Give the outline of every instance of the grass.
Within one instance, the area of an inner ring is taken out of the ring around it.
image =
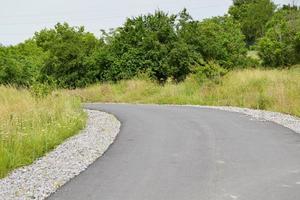
[[[75,134],[84,127],[86,116],[84,112],[82,111],[79,99],[63,94],[52,94],[42,99],[37,99],[32,96],[28,90],[19,90],[9,87],[0,86],[0,170],[0,178],[5,176],[13,169],[29,164],[59,144],[67,138]]]
[[[112,102],[135,103],[175,104],[213,105],[220,106],[234,106],[268,110],[291,114],[296,116],[300,116],[300,67],[294,67],[291,69],[252,69],[233,71],[229,73],[216,83],[208,81],[202,84],[198,83],[195,78],[190,77],[185,81],[178,84],[168,83],[163,86],[149,80],[143,80],[137,79],[133,80],[121,81],[115,84],[99,84],[87,88],[68,91],[64,92],[81,98],[83,102]]]
[[[79,98],[84,102],[113,102],[136,103],[177,104],[232,106],[244,107],[274,111],[300,116],[300,67],[294,67],[294,68],[281,70],[277,69],[252,69],[233,71],[215,82],[207,81],[201,84],[197,82],[197,78],[191,76],[185,81],[178,84],[169,82],[162,86],[150,80],[144,79],[137,79],[124,81],[114,84],[109,83],[94,85],[88,88],[71,90],[62,90],[51,94],[44,98],[38,99],[32,96],[30,92],[26,90],[19,90],[9,87],[0,86],[0,178],[5,176],[11,170],[31,163],[36,159],[52,149],[67,138],[75,134],[84,127],[86,117],[81,108]]]

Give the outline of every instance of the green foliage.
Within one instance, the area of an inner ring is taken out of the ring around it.
[[[233,0],[234,4],[230,7],[229,12],[229,13],[235,20],[241,24],[242,30],[245,36],[246,36],[246,40],[249,45],[253,44],[256,40],[264,35],[265,31],[265,26],[272,16],[276,8],[275,4],[270,0]]]
[[[90,82],[93,83],[100,81],[109,81],[114,80],[114,76],[111,74],[115,74],[117,73],[113,73],[112,64],[114,62],[114,58],[111,53],[107,45],[101,45],[100,47],[96,48],[92,54],[85,60],[85,66],[89,69],[86,74],[89,79]]]
[[[221,79],[221,77],[225,75],[227,72],[228,71],[221,67],[219,67],[221,66],[217,63],[213,61],[210,61],[201,67],[197,67],[195,70],[195,77],[198,83],[202,84],[207,81],[210,80],[216,83],[218,83]]]
[[[39,82],[34,82],[30,87],[30,91],[31,95],[38,99],[41,99],[46,97],[55,89],[53,85],[52,86],[48,84],[44,84]]]
[[[217,61],[220,65],[225,67],[229,69],[237,67],[243,65],[243,60],[245,56],[247,51],[244,40],[244,37],[238,24],[236,24],[232,18],[227,16],[222,17],[217,17],[205,20],[199,23],[192,22],[188,25],[184,26],[181,32],[182,36],[186,43],[192,46],[195,51],[202,55],[205,61],[213,60]]]
[[[190,72],[197,66],[201,63],[201,55],[191,49],[187,44],[182,41],[180,41],[175,43],[173,48],[170,52],[168,56],[165,61],[165,65],[167,65],[168,71],[171,76],[176,82],[183,81]]]
[[[130,79],[140,73],[147,73],[151,78],[163,83],[169,78],[179,81],[184,80],[186,76],[190,73],[193,66],[197,64],[197,60],[202,56],[192,50],[180,37],[177,30],[182,26],[188,14],[184,11],[180,16],[170,15],[161,11],[157,11],[153,14],[144,15],[128,19],[125,23],[124,26],[119,28],[111,34],[103,34],[106,36],[102,39],[106,42],[106,47],[98,51],[94,56],[94,61],[104,71],[101,76],[105,80],[109,80],[116,81],[124,79]]]
[[[296,32],[295,41],[295,51],[298,53],[300,53],[300,32],[298,32],[297,34]]]
[[[42,67],[43,76],[52,78],[57,81],[58,86],[63,87],[67,87],[71,88],[84,86],[89,83],[91,83],[92,78],[87,75],[91,75],[90,69],[86,63],[87,58],[92,54],[97,47],[101,45],[101,42],[95,38],[93,34],[85,32],[83,27],[71,27],[66,23],[62,24],[58,23],[53,29],[45,29],[35,34],[35,39],[39,47],[49,54],[49,56]]]
[[[127,19],[123,26],[109,32],[102,31],[102,36],[97,38],[91,33],[85,31],[84,27],[71,27],[66,23],[62,24],[58,23],[54,28],[46,29],[36,33],[34,38],[18,45],[6,47],[0,46],[0,84],[10,84],[29,87],[36,96],[44,96],[47,92],[47,85],[64,88],[70,88],[83,87],[98,82],[116,82],[122,80],[131,79],[141,74],[147,74],[149,78],[163,84],[168,80],[175,82],[183,81],[192,73],[196,73],[200,79],[214,79],[227,71],[239,68],[256,67],[261,64],[275,66],[297,64],[300,60],[300,22],[299,7],[287,5],[278,10],[271,0],[234,0],[228,14],[221,17],[214,17],[200,21],[194,20],[185,9],[176,15],[158,11],[152,14],[141,15]],[[249,50],[256,50],[258,56],[249,56]],[[248,49],[249,45],[256,43]]]
[[[118,80],[131,78],[141,71],[149,71],[152,77],[160,81],[164,81],[171,75],[172,71],[168,63],[170,51],[171,53],[178,38],[174,29],[176,16],[172,15],[170,16],[162,11],[158,11],[153,14],[141,16],[127,20],[123,27],[120,28],[115,32],[111,41],[108,45],[114,57],[114,61],[112,65],[112,73],[110,76]]]
[[[25,42],[15,46],[4,47],[0,47],[0,84],[6,84],[22,86],[28,86],[32,84],[39,77],[40,69],[46,59],[47,55],[42,49],[37,46],[34,40],[27,40]]]
[[[246,54],[246,49],[244,41],[244,37],[241,32],[239,25],[235,24],[233,19],[227,16],[206,20],[200,23],[192,19],[185,9],[177,15],[169,15],[159,10],[153,14],[144,15],[133,18],[127,19],[123,27],[119,28],[110,34],[104,33],[103,39],[106,43],[105,47],[96,50],[89,61],[91,66],[96,65],[99,72],[99,80],[104,81],[116,81],[133,78],[140,73],[147,73],[151,78],[164,83],[169,77],[177,82],[184,80],[188,74],[195,70],[194,68],[200,67],[210,60],[215,60],[224,67],[229,68],[233,68],[244,64],[243,58]]]
[[[257,47],[259,54],[263,61],[264,65],[273,66],[285,66],[294,64],[299,63],[300,59],[300,47],[299,39],[300,31],[300,11],[293,9],[282,9],[277,12],[267,25],[268,30],[266,34],[258,43]]]

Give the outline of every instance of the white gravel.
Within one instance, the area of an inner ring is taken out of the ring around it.
[[[54,150],[38,160],[30,166],[28,166],[14,170],[8,177],[0,180],[0,200],[13,200],[44,199],[57,190],[61,186],[84,170],[105,152],[109,146],[114,140],[120,129],[120,122],[112,115],[99,111],[85,110],[88,114],[88,120],[86,128],[77,135],[69,139],[59,146]]]
[[[245,114],[258,120],[265,121],[270,121],[276,123],[292,130],[295,132],[300,134],[300,118],[296,117],[286,114],[275,112],[261,110],[257,110],[246,108],[233,107],[221,106],[199,106],[189,105],[187,106],[194,107],[207,108],[211,108],[232,112],[236,112],[240,113]]]

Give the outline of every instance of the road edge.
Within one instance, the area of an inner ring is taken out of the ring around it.
[[[185,104],[187,105],[166,104],[155,104],[123,103],[106,103],[99,102],[95,103],[85,103],[85,105],[100,104],[109,104],[113,105],[114,104],[119,105],[117,104],[132,105],[145,105],[164,106],[185,107],[205,108],[206,109],[215,109],[230,112],[240,113],[254,118],[258,120],[265,121],[269,121],[278,124],[295,132],[299,134],[300,134],[300,118],[289,114],[286,114],[278,112],[263,110],[247,108],[230,106],[217,106],[197,105],[193,105]]]
[[[120,130],[121,124],[119,120],[114,115],[99,111],[85,109],[88,115],[88,118],[86,128],[81,131],[76,135],[68,139],[58,146],[52,151],[37,160],[32,164],[12,171],[8,176],[0,180],[0,199],[4,199],[8,200],[13,199],[23,200],[28,199],[44,199],[48,197],[62,186],[85,170],[90,165],[105,153],[105,152],[114,141]]]

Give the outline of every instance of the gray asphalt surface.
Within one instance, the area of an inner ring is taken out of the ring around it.
[[[202,108],[144,105],[111,105],[94,104],[85,106],[90,109],[105,111],[116,115],[122,124],[121,131],[115,142],[105,154],[80,175],[61,188],[48,199],[67,200],[228,200],[236,199],[247,200],[300,200],[300,135],[288,129],[271,122],[262,122],[241,114]]]

